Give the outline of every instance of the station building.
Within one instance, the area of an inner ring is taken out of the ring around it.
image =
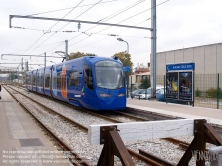
[[[158,52],[156,56],[157,64],[157,75],[164,75],[166,71],[165,66],[169,63],[190,62],[194,62],[195,64],[195,74],[213,74],[222,73],[222,43],[216,43],[218,44],[213,44],[200,46],[187,48],[174,50],[162,52]]]
[[[156,56],[156,63],[157,69],[156,67],[157,79],[157,84],[162,84],[163,80],[157,78],[162,78],[166,73],[166,64],[174,63],[187,62],[194,62],[195,64],[195,89],[204,90],[204,91],[210,88],[215,88],[220,84],[219,86],[222,87],[221,79],[218,79],[218,74],[221,74],[222,74],[222,43],[215,43],[217,44],[212,44],[180,49],[161,52],[158,52]],[[222,78],[220,75],[219,76],[219,78]]]

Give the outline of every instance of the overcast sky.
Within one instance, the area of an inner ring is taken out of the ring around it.
[[[119,27],[97,26],[90,24],[81,24],[81,28],[78,33],[77,23],[73,23],[49,21],[28,19],[20,19],[16,18],[12,19],[12,26],[17,27],[22,27],[26,29],[9,28],[9,15],[31,15],[39,17],[64,18],[96,22],[102,20],[101,22],[146,27],[151,28],[151,20],[149,19],[151,15],[151,0],[58,0],[0,0],[0,54],[9,54],[14,53],[18,54],[39,55],[45,52],[49,56],[58,56],[54,51],[65,51],[65,40],[69,41],[68,53],[80,51],[86,53],[93,53],[99,56],[110,57],[116,53],[127,50],[126,43],[117,41],[117,37],[107,35],[110,34],[115,34],[125,40],[129,43],[129,51],[135,68],[138,63],[146,64],[150,61],[151,45],[151,41],[149,38],[152,33],[148,30],[143,30],[124,28]],[[157,6],[157,52],[172,50],[222,42],[222,12],[221,8],[222,4],[222,0],[157,0],[156,3],[161,5]],[[22,57],[15,57],[3,56],[3,59],[9,60],[0,60],[3,63],[20,63]],[[29,61],[29,64],[43,64],[43,58],[29,57],[23,57],[25,61]],[[58,64],[62,59],[51,58],[47,58],[47,65],[51,65],[51,60]],[[128,8],[133,5],[135,6],[115,16],[118,12]],[[17,65],[12,65],[0,64],[0,66],[19,66]],[[60,31],[77,31],[70,33],[65,33]],[[38,66],[31,66],[37,69]],[[54,12],[49,11],[61,10]],[[98,4],[93,6],[96,2]],[[144,12],[138,15],[136,14]],[[137,15],[131,18],[129,17]]]

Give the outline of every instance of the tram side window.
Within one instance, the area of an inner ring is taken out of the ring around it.
[[[89,65],[84,65],[84,83],[87,88],[88,86],[88,88],[93,90],[94,89],[93,86],[92,69]]]
[[[57,73],[57,90],[60,90],[61,88],[61,73],[59,73],[61,72]]]
[[[78,86],[79,85],[79,81],[78,78],[79,72],[78,71],[74,71],[70,73],[69,78],[69,86]]]
[[[51,80],[53,80],[52,85],[53,89],[57,89],[57,75],[53,75],[53,79]]]
[[[39,77],[39,73],[37,73],[36,85],[39,86],[40,86],[39,83],[40,78]]]
[[[49,88],[50,76],[50,74],[46,74],[45,77],[45,88]]]
[[[31,84],[29,83],[30,79],[29,81],[29,75],[27,73],[26,78],[26,84]]]
[[[38,86],[41,87],[42,87],[42,82],[43,82],[42,78],[42,74],[40,73],[39,72],[37,77],[38,79]]]
[[[26,80],[28,82],[26,82],[29,86],[30,84],[30,75],[27,75]]]
[[[34,74],[33,79],[32,85],[35,86],[36,86],[36,74],[35,76]]]
[[[43,74],[40,74],[40,87],[43,87],[43,80],[44,82],[43,78]]]

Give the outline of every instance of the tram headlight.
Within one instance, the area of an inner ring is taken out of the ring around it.
[[[125,93],[120,93],[122,94],[118,94],[118,97],[122,97],[125,96]]]
[[[100,95],[99,93],[100,97],[111,97],[111,95],[109,94],[100,93]]]

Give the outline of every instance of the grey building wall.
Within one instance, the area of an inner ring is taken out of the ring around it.
[[[157,75],[161,78],[166,72],[165,68],[168,63],[190,62],[194,62],[195,64],[195,89],[197,89],[205,91],[210,88],[216,88],[217,86],[217,73],[218,73],[222,75],[222,43],[216,43],[218,44],[213,44],[195,47],[181,49],[162,52],[157,53],[157,58],[156,56],[157,62]],[[222,85],[219,86],[222,87]]]
[[[189,62],[194,62],[195,64],[195,73],[198,74],[211,74],[222,73],[222,43],[218,43],[216,44],[206,45],[202,46],[187,48],[162,52],[157,53],[157,58],[156,56],[157,62],[157,75],[165,75],[165,68],[166,64],[170,63]]]

